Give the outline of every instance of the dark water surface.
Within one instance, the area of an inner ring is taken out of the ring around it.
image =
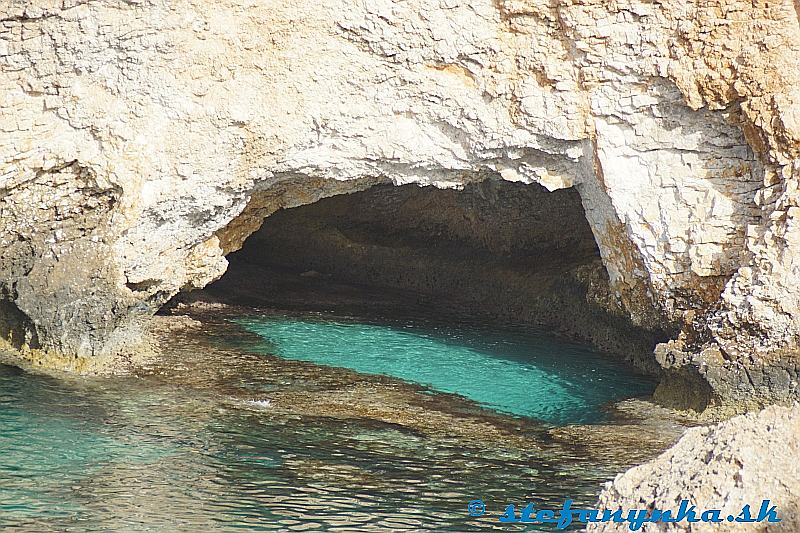
[[[164,334],[174,346],[164,360],[142,371],[139,376],[101,379],[53,378],[0,365],[0,530],[7,531],[445,531],[522,530],[495,522],[507,503],[533,500],[541,507],[559,507],[565,498],[576,499],[576,505],[593,505],[601,483],[625,467],[656,453],[664,442],[648,443],[633,423],[608,414],[606,402],[648,392],[654,386],[584,347],[540,336],[451,328],[422,330],[412,325],[362,323],[351,319],[274,313],[255,316],[251,314],[190,323],[187,330]],[[488,513],[480,520],[466,514],[468,500],[485,499]],[[603,421],[603,425],[556,428],[564,424]]]

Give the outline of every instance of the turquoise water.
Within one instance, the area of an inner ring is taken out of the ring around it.
[[[585,348],[543,337],[483,329],[359,323],[344,319],[324,320],[310,316],[241,318],[254,335],[221,318],[175,339],[164,360],[132,377],[56,379],[0,364],[0,529],[18,532],[139,532],[324,531],[328,532],[437,531],[457,533],[520,530],[496,521],[507,504],[534,500],[541,507],[559,507],[566,497],[586,507],[593,505],[601,483],[632,464],[652,455],[643,439],[615,439],[616,420],[579,440],[570,432],[562,435],[528,417],[537,416],[556,424],[568,420],[601,420],[603,402],[633,392],[624,367],[601,360]],[[465,511],[468,500],[486,500],[487,516],[472,519]],[[325,365],[358,367],[357,373]],[[374,374],[397,374],[402,380]],[[425,389],[408,381],[431,385]]]
[[[437,391],[458,394],[499,412],[538,419],[554,424],[595,423],[603,420],[605,415],[601,408],[610,401],[652,393],[653,381],[638,376],[624,365],[588,347],[541,335],[511,331],[474,330],[441,327],[428,329],[408,324],[387,325],[285,316],[242,319],[238,323],[266,340],[264,350],[284,358],[346,368],[365,373],[391,376],[429,387]]]

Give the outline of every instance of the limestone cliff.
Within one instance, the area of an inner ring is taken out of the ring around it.
[[[630,509],[671,510],[676,513],[683,499],[696,507],[698,520],[704,510],[719,509],[721,523],[687,522],[645,524],[641,532],[707,532],[730,531],[752,532],[797,531],[800,526],[800,460],[800,442],[797,437],[800,427],[800,408],[796,404],[793,408],[772,406],[760,412],[736,417],[713,428],[695,428],[688,431],[676,445],[656,459],[617,476],[600,495],[598,508],[612,510],[623,509],[623,518]],[[727,516],[737,517],[744,506],[749,504],[752,517],[756,518],[764,499],[770,500],[770,506],[775,506],[780,522],[728,523]],[[587,531],[596,532],[631,531],[627,524],[595,523],[586,527]]]
[[[800,192],[800,18],[797,1],[557,0],[260,1],[138,0],[3,0],[0,4],[0,287],[3,335],[19,347],[84,361],[121,351],[135,339],[150,315],[181,289],[204,286],[225,272],[225,254],[236,249],[274,210],[384,183],[455,187],[489,177],[577,190],[619,302],[639,325],[678,324],[682,334],[658,350],[659,360],[674,376],[705,380],[721,399],[795,396],[800,325]]]

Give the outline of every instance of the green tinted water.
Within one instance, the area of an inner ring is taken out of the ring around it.
[[[555,424],[599,422],[605,417],[601,407],[611,401],[651,393],[654,383],[635,374],[627,367],[588,347],[541,335],[509,331],[473,330],[442,327],[425,329],[408,324],[385,325],[279,316],[238,320],[239,324],[264,338],[266,350],[285,358],[343,367],[364,373],[388,375],[427,386],[439,391],[460,394],[489,408],[513,415],[537,418]]]
[[[495,522],[507,503],[535,499],[539,505],[557,507],[567,497],[587,506],[592,504],[601,483],[632,462],[642,446],[638,440],[635,450],[613,448],[614,426],[604,426],[601,442],[562,437],[531,419],[497,412],[540,417],[556,422],[602,419],[602,402],[645,390],[645,385],[631,387],[621,366],[597,360],[591,351],[550,339],[454,329],[424,330],[414,327],[273,316],[239,320],[260,335],[251,335],[224,321],[176,337],[166,360],[134,377],[99,379],[56,379],[0,365],[0,530],[27,532],[162,531],[456,531],[517,530]],[[489,512],[481,520],[467,517],[466,503],[483,497]],[[365,375],[293,359],[353,367]],[[423,388],[373,373],[389,374],[433,387]],[[493,409],[486,409],[458,396],[436,393],[434,389],[458,393]]]

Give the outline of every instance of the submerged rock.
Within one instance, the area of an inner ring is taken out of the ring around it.
[[[129,352],[141,339],[150,316],[178,292],[205,286],[225,273],[227,256],[273,212],[381,184],[418,184],[450,189],[491,178],[577,191],[609,278],[614,304],[624,309],[634,324],[646,327],[676,326],[682,330],[662,359],[679,390],[681,379],[709,384],[694,406],[755,396],[759,402],[797,396],[800,299],[798,178],[800,174],[799,70],[800,32],[796,2],[735,0],[600,3],[567,1],[431,3],[221,1],[210,10],[168,1],[57,2],[11,0],[0,7],[0,297],[0,335],[42,365],[85,368],[68,362]]]

